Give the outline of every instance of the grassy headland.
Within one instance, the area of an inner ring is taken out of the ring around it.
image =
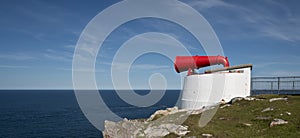
[[[217,112],[213,118],[206,126],[202,127],[198,127],[198,122],[201,114],[197,115],[191,115],[183,124],[189,126],[188,129],[190,132],[184,137],[192,137],[190,136],[202,137],[202,134],[212,134],[213,137],[279,137],[300,137],[300,96],[284,95],[259,95],[254,97],[260,99],[251,101],[242,100],[232,104],[233,105],[223,108],[219,108]],[[288,124],[286,124],[270,127],[270,124],[274,118],[282,119],[288,121]],[[287,101],[281,100],[270,102],[269,99],[274,98],[287,98]],[[171,134],[166,137],[174,137]],[[269,108],[266,112],[262,110]]]

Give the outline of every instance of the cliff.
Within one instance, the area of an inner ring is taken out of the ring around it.
[[[105,129],[103,132],[104,137],[298,137],[300,134],[300,96],[282,95],[259,95],[259,96],[243,98],[235,98],[227,103],[221,103],[218,105],[197,110],[192,111],[186,110],[180,110],[176,107],[157,111],[151,117],[147,119],[130,120],[124,119],[123,121],[117,122],[105,121]],[[203,127],[199,126],[199,120],[202,114],[207,111],[214,110],[212,109],[217,109],[215,114],[210,122]]]

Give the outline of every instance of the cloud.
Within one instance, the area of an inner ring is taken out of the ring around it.
[[[23,61],[27,60],[31,60],[36,59],[35,57],[29,54],[21,53],[11,53],[9,54],[0,54],[0,59],[7,60]]]
[[[171,69],[171,67],[166,65],[160,65],[146,64],[137,64],[139,65],[135,65],[131,66],[131,69],[146,70],[158,70]]]
[[[65,68],[57,68],[58,70],[69,71],[85,72],[93,72],[93,71],[97,73],[98,72],[103,73],[104,72],[108,72],[106,70],[102,69],[95,69],[95,70],[84,68],[79,69]]]
[[[24,66],[12,65],[0,65],[0,68],[15,69],[25,69],[30,68],[28,66]]]
[[[99,62],[99,64],[103,65],[110,68],[111,66],[111,68],[115,68],[116,70],[125,71],[123,70],[129,67],[132,70],[140,71],[147,70],[170,70],[174,68],[172,67],[167,65],[163,65],[147,64],[134,64],[130,65],[126,63],[114,63],[113,65],[109,62]]]
[[[65,45],[64,48],[71,49],[75,49],[76,45],[68,44],[70,45]]]
[[[4,53],[0,54],[0,60],[9,61],[26,61],[39,60],[43,60],[43,58],[52,59],[50,60],[64,61],[71,62],[73,57],[73,52],[64,50],[57,50],[51,49],[47,49],[43,52],[37,52],[33,53],[29,52],[15,53]],[[65,47],[69,47],[69,44],[68,46]],[[70,46],[71,48],[71,45]]]
[[[73,53],[72,52],[64,51],[59,51],[51,49],[46,49],[46,51],[44,54],[43,52],[43,56],[49,59],[60,61],[69,62],[71,62],[73,57]]]
[[[264,68],[274,65],[278,64],[278,62],[267,62],[263,63],[259,63],[254,65],[255,68]]]
[[[26,17],[28,17],[34,20],[37,20],[43,22],[52,23],[63,23],[65,18],[68,17],[68,18],[73,17],[77,17],[80,19],[78,15],[79,14],[75,14],[74,11],[71,11],[67,8],[60,6],[62,5],[50,3],[46,1],[29,1],[25,3],[29,3],[31,5],[29,8],[28,4],[18,4],[14,6],[15,10],[16,11],[20,14],[22,14]],[[48,13],[51,12],[51,14]]]
[[[300,27],[295,27],[300,24],[300,20],[289,19],[285,18],[287,19],[282,19],[285,21],[281,21],[275,20],[271,21],[263,26],[261,31],[263,34],[263,36],[265,36],[281,40],[290,41],[300,41],[300,29],[297,29]]]
[[[227,30],[225,38],[230,38],[237,39],[242,37],[246,39],[252,38],[267,37],[272,38],[277,40],[290,41],[300,41],[300,30],[299,26],[300,22],[299,14],[294,11],[288,6],[282,3],[274,1],[261,1],[257,3],[250,3],[234,4],[229,1],[213,0],[206,0],[202,1],[192,1],[187,3],[205,15],[209,19],[211,23],[217,23],[222,26],[221,29]]]
[[[31,36],[31,37],[36,39],[37,40],[42,41],[47,39],[45,39],[47,36],[47,34],[43,32],[39,31],[41,32],[34,32],[31,30],[25,27],[18,27],[14,28],[10,28],[11,31],[20,32],[18,33],[23,33],[23,34]]]
[[[183,26],[177,25],[177,24],[161,20],[152,20],[148,21],[140,20],[144,23],[142,24],[147,24],[148,27],[153,28],[154,32],[157,31],[160,33],[165,34],[175,39],[183,44],[184,44],[185,47],[190,50],[198,50],[200,49],[196,46],[200,46],[191,44],[192,40],[191,36],[188,36],[188,33],[191,33],[184,30]],[[169,40],[165,38],[157,37],[156,39],[146,38],[147,37],[141,38],[144,36],[139,36],[140,39],[145,40],[145,43],[152,43],[154,42],[158,44],[165,45],[171,45],[171,47],[173,43],[169,42]],[[181,11],[179,12],[183,12],[185,11]]]
[[[277,68],[285,69],[290,70],[293,68],[296,68],[300,66],[300,61],[299,63],[300,57],[300,56],[292,55],[279,55],[277,56],[271,56],[267,58],[266,58],[262,56],[255,56],[251,58],[251,62],[252,61],[256,64],[253,64],[253,67],[257,70],[273,70]]]
[[[300,71],[294,71],[280,70],[277,70],[267,73],[268,76],[280,76],[278,77],[283,76],[300,76]]]
[[[126,71],[123,69],[130,68],[130,70],[135,70],[139,71],[148,70],[168,70],[172,68],[172,67],[166,65],[162,65],[146,64],[135,64],[131,65],[124,63],[116,63],[112,65],[112,68],[117,69],[115,70]]]
[[[289,62],[279,61],[271,61],[260,63],[258,63],[254,64],[253,69],[254,67],[253,74],[256,76],[300,76],[300,71],[296,68],[300,66],[300,63],[296,61],[293,61],[289,60]]]
[[[193,7],[197,7],[195,8],[202,10],[211,8],[216,7],[227,7],[236,8],[236,6],[225,2],[221,0],[206,0],[196,1],[197,0],[188,2],[189,5]]]

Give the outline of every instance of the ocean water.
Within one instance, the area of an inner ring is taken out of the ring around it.
[[[88,137],[102,137],[102,133],[91,124],[89,122],[81,111],[79,107],[73,90],[0,90],[0,137],[2,138],[12,137],[16,138],[25,137]],[[173,107],[176,103],[180,94],[180,90],[167,90],[161,100],[154,105],[149,107],[136,107],[129,104],[120,99],[114,90],[105,90],[100,92],[103,99],[109,108],[116,114],[123,118],[125,117],[130,119],[141,118],[146,118],[159,109],[164,109],[168,107]],[[147,90],[137,90],[136,93],[144,95],[150,92]]]

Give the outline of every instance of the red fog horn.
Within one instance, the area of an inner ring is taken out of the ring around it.
[[[227,58],[228,57],[218,56],[176,56],[174,64],[175,69],[177,73],[178,73],[189,70],[198,69],[204,67],[210,66],[213,65],[217,65],[221,64],[225,67],[229,67],[229,62]]]

